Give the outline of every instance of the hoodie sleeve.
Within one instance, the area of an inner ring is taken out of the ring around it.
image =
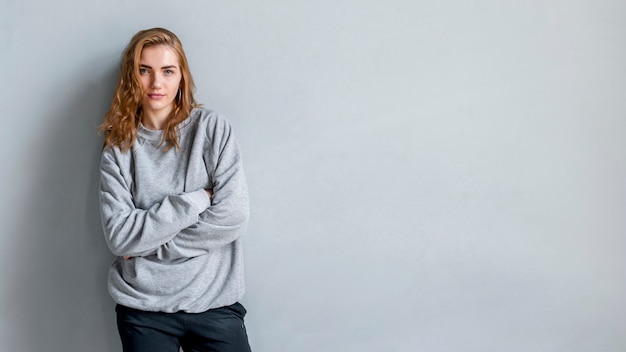
[[[208,208],[201,212],[196,222],[181,230],[169,241],[162,245],[157,251],[157,255],[160,259],[167,260],[182,258],[187,258],[209,253],[211,249],[227,245],[240,238],[246,228],[249,216],[249,200],[247,184],[242,164],[240,149],[230,125],[224,118],[218,116],[207,128],[206,167],[213,180],[213,198],[212,203]]]

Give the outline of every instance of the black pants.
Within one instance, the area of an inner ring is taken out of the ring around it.
[[[201,313],[190,313],[180,312],[174,313],[148,312],[134,309],[120,305],[116,306],[118,330],[121,338],[124,352],[179,352],[179,346],[186,352],[251,352],[244,324],[245,308],[239,302],[230,306],[214,309]]]

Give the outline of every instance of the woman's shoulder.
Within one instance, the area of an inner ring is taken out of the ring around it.
[[[205,107],[197,107],[192,110],[191,115],[200,120],[211,121],[227,121],[226,117],[221,113],[213,109]]]
[[[123,152],[118,146],[113,146],[105,145],[102,150],[100,163],[102,168],[105,168],[107,164],[111,166],[116,165],[118,167],[128,164],[131,159],[132,148]]]
[[[215,110],[203,107],[199,107],[193,109],[191,114],[192,118],[196,121],[198,125],[204,127],[208,133],[212,134],[217,131],[230,129],[230,123],[227,117]]]
[[[105,144],[102,149],[102,153],[101,153],[103,156],[117,158],[125,155],[130,153],[130,149],[126,151],[122,151],[120,147],[115,145],[107,145]]]

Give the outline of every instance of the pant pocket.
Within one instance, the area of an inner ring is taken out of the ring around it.
[[[245,308],[241,303],[237,302],[234,304],[226,307],[231,314],[235,315],[235,316],[243,321],[247,312]]]

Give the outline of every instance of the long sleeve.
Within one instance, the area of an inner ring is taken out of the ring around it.
[[[240,238],[246,227],[249,215],[249,203],[248,190],[239,147],[231,127],[225,119],[219,118],[214,125],[207,128],[207,146],[205,160],[207,172],[212,177],[213,200],[211,206],[200,214],[197,222],[181,230],[171,240],[159,247],[156,254],[161,260],[171,260],[181,258],[188,258],[208,253],[213,249],[227,245]]]
[[[130,158],[130,153],[123,154],[115,151],[111,148],[106,148],[102,155],[100,173],[100,206],[102,223],[106,241],[112,253],[119,256],[139,256],[154,251],[162,245],[168,242],[182,230],[198,222],[200,213],[204,212],[210,204],[210,200],[203,189],[167,196],[146,209],[136,208],[131,191],[131,176],[122,174],[124,170],[119,166],[130,161],[122,159]]]

